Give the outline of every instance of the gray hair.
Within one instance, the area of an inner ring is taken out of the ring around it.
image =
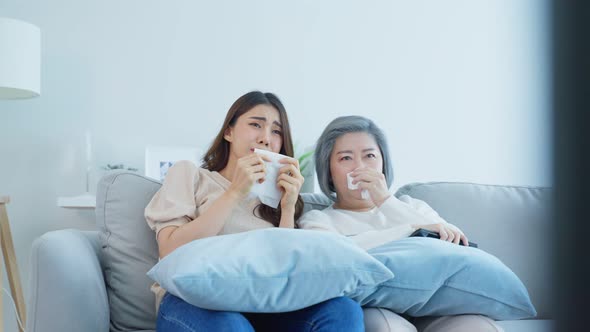
[[[336,140],[341,136],[348,133],[364,132],[373,136],[380,149],[383,159],[383,173],[389,188],[393,182],[393,168],[386,139],[384,134],[381,129],[377,127],[373,121],[361,116],[343,116],[335,119],[329,123],[317,141],[315,152],[315,160],[316,172],[320,188],[324,194],[334,201],[336,200],[335,188],[333,184],[330,168],[330,159],[334,146]]]

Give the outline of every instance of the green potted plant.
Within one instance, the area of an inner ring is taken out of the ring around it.
[[[310,193],[314,192],[315,172],[315,166],[314,157],[315,147],[307,147],[304,151],[300,153],[296,153],[296,158],[298,159],[301,173],[305,180],[305,181],[301,189],[301,193]]]

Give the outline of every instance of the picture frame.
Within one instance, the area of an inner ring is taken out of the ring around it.
[[[187,160],[192,161],[195,165],[199,166],[203,151],[199,148],[192,146],[159,146],[151,145],[146,147],[145,152],[145,176],[149,177],[158,181],[164,181],[166,175],[170,167],[179,160]]]

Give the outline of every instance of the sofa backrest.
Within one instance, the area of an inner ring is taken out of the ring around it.
[[[506,186],[451,182],[433,182],[429,183],[416,183],[405,185],[397,191],[396,196],[407,195],[425,201],[447,221],[460,227],[470,240],[478,243],[479,248],[497,257],[512,270],[523,282],[527,288],[538,313],[537,318],[554,318],[551,298],[552,274],[551,266],[553,247],[551,216],[551,198],[552,192],[551,188],[516,186]]]

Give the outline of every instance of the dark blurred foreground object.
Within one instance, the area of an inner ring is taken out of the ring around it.
[[[590,231],[590,215],[588,211],[590,198],[590,1],[569,1],[553,0],[550,12],[552,16],[553,94],[553,106],[554,136],[553,140],[555,187],[554,226],[557,248],[554,257],[554,273],[556,282],[552,285],[557,315],[556,331],[588,331],[587,302],[590,297],[590,249],[588,235]]]

